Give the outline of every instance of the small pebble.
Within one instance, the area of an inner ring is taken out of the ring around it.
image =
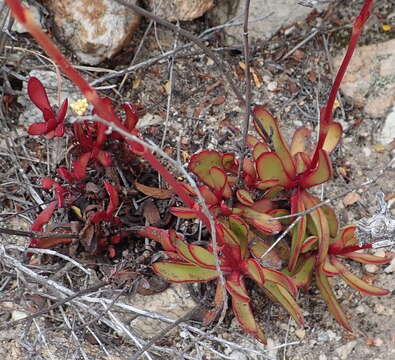
[[[388,266],[383,270],[387,273],[393,273],[395,270],[395,258],[393,259],[392,260],[389,266]]]
[[[300,339],[303,339],[305,337],[306,333],[307,332],[303,329],[298,329],[295,331],[295,335]]]
[[[370,273],[376,273],[378,270],[379,269],[377,265],[375,264],[365,264],[365,266],[364,266],[366,271]]]
[[[12,310],[12,320],[15,321],[26,318],[28,315],[24,312],[18,310],[14,310],[13,312]]]
[[[273,90],[277,89],[277,83],[276,81],[272,81],[268,83],[267,88],[270,91],[275,91]]]
[[[353,350],[357,343],[356,339],[341,346],[335,350],[336,352],[342,360],[344,360],[348,359],[350,354]]]

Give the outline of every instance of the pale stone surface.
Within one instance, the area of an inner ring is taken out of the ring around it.
[[[343,94],[353,99],[353,101],[359,105],[364,106],[364,111],[372,117],[378,117],[385,116],[395,103],[395,39],[386,42],[364,46],[357,48],[351,61],[348,69],[341,86],[341,90]],[[335,69],[339,66],[344,55],[335,58],[334,63]],[[395,122],[395,118],[391,118],[391,122]],[[391,128],[395,127],[394,123]]]
[[[391,111],[386,118],[385,121],[379,140],[382,144],[386,144],[389,143],[395,139],[395,94],[393,94],[394,98],[394,106]],[[395,80],[394,82],[394,91],[395,89]],[[395,64],[394,67],[395,69]]]
[[[346,360],[353,350],[357,344],[357,340],[353,340],[339,347],[335,350],[342,360]]]
[[[286,27],[306,18],[313,9],[299,5],[297,0],[250,0],[250,19],[259,18],[268,15],[265,19],[258,22],[253,22],[249,24],[249,36],[252,40],[261,39],[266,40],[279,30],[282,27]],[[238,22],[243,22],[244,8],[245,2],[238,0],[223,0],[217,2],[213,10],[208,13],[215,25],[223,24],[236,17]],[[227,36],[226,39],[229,44],[242,42],[243,30],[243,26],[228,27],[223,30]],[[323,9],[324,4],[318,9]]]
[[[58,31],[59,39],[72,49],[81,62],[92,65],[95,65],[105,60],[110,58],[122,49],[130,40],[140,21],[140,17],[129,9],[111,0],[44,0],[50,12],[54,17],[54,22]]]
[[[151,11],[160,17],[165,19],[169,21],[190,21],[200,17],[203,15],[214,6],[214,0],[146,0],[149,10]]]
[[[34,20],[41,26],[41,17],[40,13],[38,9],[35,5],[26,3],[27,2],[23,1],[23,5],[29,8],[31,14]],[[19,22],[15,21],[12,26],[11,31],[12,32],[22,33],[26,33],[27,31],[26,30]],[[5,11],[0,11],[0,23],[6,30],[8,27],[8,21],[4,22],[6,19],[7,12]],[[0,9],[3,9],[4,4],[4,0],[0,0]]]
[[[132,297],[129,302],[132,306],[149,311],[162,314],[163,315],[174,319],[178,319],[193,309],[197,305],[192,298],[183,284],[171,284],[173,285],[161,293],[147,296],[143,296],[137,294]],[[162,330],[166,328],[169,324],[164,322],[146,317],[141,316],[131,321],[130,326],[143,337],[150,338],[158,334]]]

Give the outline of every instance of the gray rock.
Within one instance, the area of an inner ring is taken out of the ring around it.
[[[298,0],[279,0],[275,1],[269,0],[251,0],[250,5],[250,20],[267,15],[272,14],[260,22],[251,22],[249,25],[249,37],[252,39],[267,39],[270,37],[282,27],[288,26],[301,20],[305,19],[312,9],[298,4]],[[218,2],[213,10],[209,12],[210,19],[217,25],[223,24],[236,17],[238,22],[243,21],[245,1],[235,0],[224,0]],[[223,30],[227,36],[226,40],[229,44],[242,42],[243,30],[243,26],[236,26],[234,27],[228,27]]]
[[[169,21],[190,21],[200,17],[204,14],[214,6],[214,0],[150,0],[146,0],[147,6],[148,4],[148,9],[160,17],[165,19]]]
[[[54,22],[58,31],[59,40],[63,42],[72,49],[81,62],[92,65],[95,65],[113,56],[129,43],[132,36],[140,21],[140,17],[126,7],[111,0],[43,0],[50,12],[54,17]]]
[[[128,302],[132,305],[138,308],[144,309],[148,311],[156,312],[174,319],[178,319],[194,308],[196,304],[190,295],[188,290],[182,284],[173,284],[162,293],[146,296],[136,294]],[[143,337],[150,338],[156,335],[170,324],[157,320],[141,316],[129,322],[132,328]]]
[[[356,339],[341,346],[335,350],[337,354],[343,360],[349,359],[348,358],[349,356],[353,350],[357,343]]]
[[[395,39],[381,43],[364,46],[357,48],[351,61],[348,69],[341,86],[341,90],[343,94],[351,98],[357,104],[363,106],[366,113],[373,117],[378,117],[385,116],[390,109],[395,105]],[[383,141],[385,142],[391,137],[389,130],[394,135],[395,121],[395,115],[391,115],[386,123],[386,132],[383,131]],[[335,58],[334,62],[335,68],[339,67],[344,54]]]
[[[383,144],[387,144],[394,140],[395,138],[395,98],[394,101],[394,105],[391,112],[388,114],[385,120],[383,128],[381,132],[381,135],[379,139],[379,142]]]
[[[24,1],[23,0],[22,4],[28,8],[29,8],[31,14],[34,20],[41,26],[41,17],[40,12],[37,7],[33,4],[29,4]],[[27,32],[27,31],[19,22],[15,21],[12,26],[11,31],[12,32],[16,32],[22,34]],[[7,11],[0,11],[0,24],[2,24],[4,29],[8,28],[9,21],[9,17],[6,21]],[[0,10],[1,10],[6,6],[4,2],[4,0],[0,0]]]

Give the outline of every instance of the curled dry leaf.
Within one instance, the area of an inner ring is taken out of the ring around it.
[[[160,226],[161,224],[161,219],[159,211],[152,199],[146,199],[148,200],[144,201],[143,208],[143,215],[148,225],[153,226]]]
[[[134,185],[136,189],[145,195],[150,196],[156,199],[160,199],[162,200],[170,198],[173,194],[174,193],[170,190],[166,189],[162,189],[148,186],[135,182]]]

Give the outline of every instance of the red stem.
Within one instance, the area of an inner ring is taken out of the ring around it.
[[[326,104],[321,113],[321,123],[320,134],[313,158],[312,167],[313,168],[317,165],[318,157],[318,150],[321,149],[324,143],[327,133],[326,125],[332,122],[332,118],[333,108],[337,93],[351,59],[356,47],[358,41],[362,32],[362,28],[368,19],[371,13],[371,10],[374,4],[374,0],[365,0],[363,7],[354,22],[351,39],[350,39],[347,50],[333,84]]]

